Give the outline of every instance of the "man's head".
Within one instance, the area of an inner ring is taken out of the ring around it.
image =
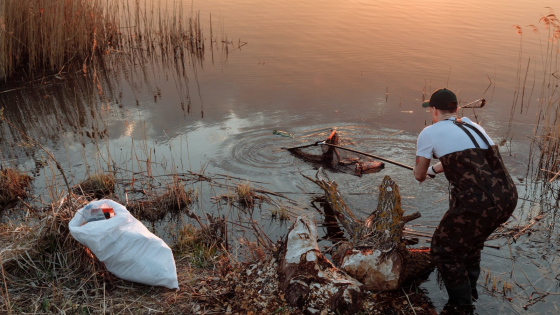
[[[457,104],[458,104],[456,95],[451,91],[445,88],[436,90],[431,96],[430,100],[423,103],[421,107],[432,107],[436,109],[440,110],[444,112],[454,112],[458,109]]]

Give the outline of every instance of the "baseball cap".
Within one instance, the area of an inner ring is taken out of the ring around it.
[[[431,96],[430,100],[422,103],[422,107],[427,107],[429,106],[437,108],[435,109],[448,110],[452,110],[456,109],[458,104],[456,94],[451,91],[445,88],[436,90]]]

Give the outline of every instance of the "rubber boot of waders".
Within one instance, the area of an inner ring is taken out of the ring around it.
[[[467,268],[468,276],[471,288],[471,294],[473,299],[476,300],[479,298],[477,290],[477,281],[479,277],[480,273],[480,266],[475,266],[477,267],[469,267]]]
[[[471,286],[469,281],[460,284],[455,286],[451,286],[446,284],[445,285],[449,296],[448,305],[457,306],[463,306],[467,307],[472,306],[472,295]]]

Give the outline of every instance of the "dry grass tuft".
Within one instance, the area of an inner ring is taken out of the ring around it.
[[[25,199],[27,197],[28,191],[30,187],[32,179],[31,177],[11,168],[6,168],[4,169],[0,169],[0,209],[12,205],[17,202],[19,198]]]
[[[493,275],[489,269],[484,272],[486,272],[485,276],[481,276],[481,280],[484,279],[483,287],[490,292],[499,294],[505,296],[509,293],[513,293],[513,283],[503,279],[499,276]]]
[[[248,207],[252,207],[254,204],[255,195],[254,191],[249,182],[245,182],[237,185],[238,198],[238,202],[243,205]]]
[[[282,221],[290,220],[289,219],[288,209],[284,206],[280,206],[278,211],[279,219]]]
[[[182,258],[186,258],[190,265],[195,268],[209,268],[214,267],[224,254],[218,247],[223,243],[223,239],[219,236],[211,228],[195,229],[191,224],[183,224],[175,236],[176,237],[176,241],[173,247],[173,251],[176,259]]]
[[[99,199],[112,196],[115,192],[115,179],[112,173],[106,173],[98,172],[80,183],[74,190],[74,193],[81,195],[87,196],[91,199]]]
[[[187,191],[182,183],[183,182],[174,176],[172,183],[168,186],[163,194],[158,195],[148,196],[146,200],[132,202],[127,205],[127,209],[137,218],[141,220],[146,220],[152,222],[162,220],[168,214],[179,214],[193,202],[193,191]]]

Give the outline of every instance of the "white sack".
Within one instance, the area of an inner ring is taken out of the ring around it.
[[[168,288],[178,289],[178,283],[175,263],[171,249],[164,241],[152,233],[123,206],[111,200],[100,200],[91,202],[92,206],[99,207],[105,203],[113,208],[115,216],[109,219],[91,222],[81,226],[85,221],[83,214],[84,208],[79,209],[69,224],[70,232],[74,238],[91,250],[100,261],[104,262],[108,270],[118,277],[127,280],[150,285],[164,286]]]

